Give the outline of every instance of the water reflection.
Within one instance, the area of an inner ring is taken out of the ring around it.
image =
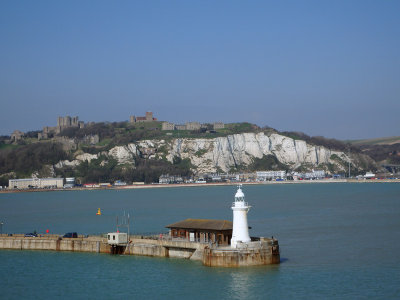
[[[266,266],[261,266],[236,269],[229,269],[229,279],[228,288],[230,292],[232,298],[237,299],[251,299],[253,296],[258,294],[261,290],[265,290],[266,285],[273,286],[278,278],[277,274],[279,271],[279,265],[270,265]]]
[[[250,293],[251,284],[250,277],[248,272],[242,272],[238,271],[240,272],[232,272],[230,278],[229,287],[232,292],[232,296],[236,298],[236,297],[240,299],[246,299]]]

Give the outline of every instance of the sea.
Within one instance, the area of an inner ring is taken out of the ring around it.
[[[274,237],[279,240],[281,252],[281,264],[242,268],[212,268],[203,266],[200,262],[183,259],[130,256],[114,256],[107,254],[41,251],[0,250],[0,299],[225,299],[400,299],[400,183],[313,183],[309,184],[282,184],[248,185],[242,186],[247,202],[252,206],[248,215],[251,236]],[[116,230],[117,220],[121,221],[124,214],[130,216],[130,232],[135,235],[167,233],[166,225],[189,218],[219,219],[232,220],[232,204],[236,190],[235,186],[200,186],[194,187],[160,188],[117,190],[63,191],[0,194],[0,219],[3,233],[26,233],[31,232],[61,234],[75,231],[79,234],[96,235]],[[96,215],[98,208],[103,212],[101,216]]]

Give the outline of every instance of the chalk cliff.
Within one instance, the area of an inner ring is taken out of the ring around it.
[[[261,159],[266,156],[274,156],[281,163],[292,169],[302,166],[309,169],[316,168],[325,168],[329,165],[334,165],[337,170],[346,170],[346,165],[349,159],[356,168],[364,169],[366,165],[375,163],[367,156],[359,154],[354,154],[349,157],[347,153],[333,150],[320,146],[311,145],[302,140],[297,140],[278,134],[267,135],[262,133],[244,133],[208,139],[191,139],[187,138],[166,140],[145,140],[123,146],[118,146],[99,154],[107,157],[111,157],[117,160],[119,164],[133,165],[136,157],[146,157],[150,159],[159,159],[164,158],[172,162],[174,157],[189,158],[194,168],[194,173],[216,172],[220,171],[227,172],[238,167],[245,168],[251,164],[255,158]],[[75,166],[82,161],[98,158],[98,155],[84,153],[77,156],[74,161],[61,161],[55,167]]]

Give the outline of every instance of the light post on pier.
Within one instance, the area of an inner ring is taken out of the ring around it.
[[[0,234],[4,233],[2,231],[2,227],[4,223],[2,222],[0,222]]]
[[[127,229],[127,245],[129,244],[130,232],[130,217],[129,212],[126,217],[125,210],[122,218],[121,223],[119,225],[118,216],[116,217],[117,221],[117,232],[119,232],[119,227],[126,227]]]

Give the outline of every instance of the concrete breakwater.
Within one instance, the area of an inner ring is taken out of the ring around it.
[[[64,251],[89,252],[100,253],[109,253],[110,251],[109,247],[107,244],[106,240],[100,237],[74,238],[62,239],[55,235],[52,235],[40,237],[24,237],[24,235],[3,236],[0,237],[0,249],[30,250],[41,250]]]
[[[250,243],[247,247],[244,246],[237,249],[232,249],[228,247],[219,247],[205,243],[190,242],[185,240],[158,239],[144,238],[130,238],[128,245],[121,248],[121,254],[130,255],[137,255],[159,257],[170,257],[181,258],[202,261],[205,266],[228,267],[235,267],[255,265],[261,265],[279,263],[279,248],[277,240],[267,239],[260,239],[260,241]],[[8,236],[2,235],[0,238],[0,249],[31,250],[67,251],[78,252],[107,253],[112,253],[113,248],[107,243],[107,239],[99,236],[94,236],[74,238],[59,238],[58,236],[26,237],[22,235]]]
[[[260,241],[257,241],[248,243],[238,244],[236,249],[228,247],[205,248],[204,251],[202,260],[204,265],[212,267],[237,267],[250,266],[274,264],[280,264],[280,254],[278,241],[275,239],[260,238]]]

